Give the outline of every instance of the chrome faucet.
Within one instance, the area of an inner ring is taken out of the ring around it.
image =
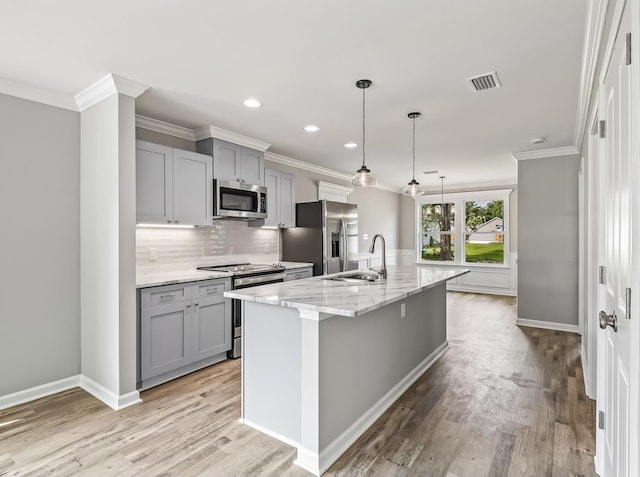
[[[380,238],[382,245],[382,264],[379,269],[371,268],[370,269],[378,273],[381,279],[387,279],[386,256],[385,241],[384,237],[380,234],[375,234],[373,238],[369,249],[369,253],[374,253],[376,240],[378,238]]]

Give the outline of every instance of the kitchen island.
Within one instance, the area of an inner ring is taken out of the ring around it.
[[[244,423],[298,448],[296,464],[319,476],[417,379],[446,351],[446,281],[468,272],[468,270],[412,267],[389,267],[387,280],[373,282],[339,281],[326,278],[346,276],[349,272],[226,292],[224,296],[243,300],[242,419]]]

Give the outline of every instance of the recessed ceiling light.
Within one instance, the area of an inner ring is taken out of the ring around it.
[[[314,125],[308,125],[304,127],[304,130],[308,132],[315,132],[319,130],[320,128]]]
[[[253,108],[260,108],[262,105],[262,103],[256,99],[254,98],[247,98],[243,103],[246,107]]]
[[[353,142],[349,142],[345,144],[344,143],[344,147],[349,149],[356,148],[357,146],[357,144]]]

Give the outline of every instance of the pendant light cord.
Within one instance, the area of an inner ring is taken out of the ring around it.
[[[416,117],[412,118],[413,124],[413,146],[412,150],[413,158],[413,174],[412,179],[415,180],[415,118]]]
[[[362,122],[363,126],[362,135],[362,155],[363,161],[362,166],[365,167],[365,89],[367,88],[362,88],[363,97],[362,108]]]

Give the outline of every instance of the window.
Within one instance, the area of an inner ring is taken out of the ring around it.
[[[455,207],[453,203],[436,204],[434,203],[425,203],[420,205],[421,215],[422,231],[421,236],[421,258],[424,260],[446,261],[453,262],[455,254]]]
[[[486,200],[482,201],[465,201],[465,263],[504,263],[504,200]]]
[[[443,262],[451,264],[466,265],[470,264],[494,266],[507,264],[508,238],[508,199],[510,190],[455,193],[419,197],[416,202],[418,242],[419,246],[418,255],[419,261],[430,262]]]

